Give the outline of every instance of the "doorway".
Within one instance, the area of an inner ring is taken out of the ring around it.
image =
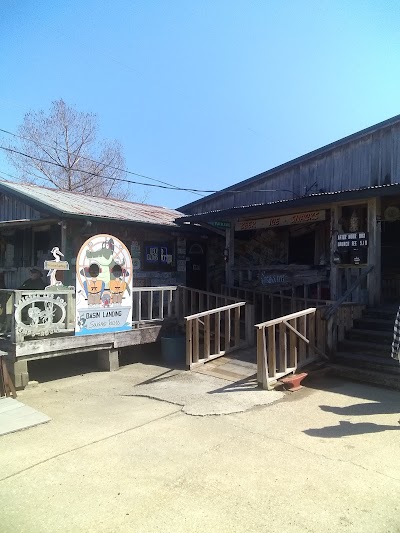
[[[388,222],[382,222],[381,239],[381,260],[382,282],[382,294],[384,301],[388,302],[393,301],[399,301],[400,297],[400,220]]]
[[[188,239],[186,253],[187,253],[186,270],[186,283],[188,287],[200,290],[206,290],[207,284],[206,248],[206,244],[195,241],[189,241]]]

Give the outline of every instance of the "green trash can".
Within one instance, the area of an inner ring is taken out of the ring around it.
[[[172,365],[181,364],[185,364],[186,352],[186,337],[181,335],[169,335],[167,336],[161,337],[161,351],[162,359],[167,363]]]

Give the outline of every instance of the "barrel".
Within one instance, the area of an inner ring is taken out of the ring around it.
[[[172,365],[177,364],[182,364],[185,362],[186,346],[186,340],[185,336],[179,335],[171,335],[167,336],[161,337],[161,351],[162,359],[167,363]]]

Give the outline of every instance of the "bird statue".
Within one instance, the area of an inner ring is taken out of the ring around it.
[[[59,247],[53,247],[50,253],[54,256],[54,261],[45,261],[45,269],[48,269],[49,271],[47,275],[50,279],[50,283],[49,287],[53,287],[57,286],[62,287],[64,284],[56,279],[56,274],[57,270],[69,270],[69,265],[67,261],[61,261],[61,257],[64,257],[64,255],[59,249]],[[53,264],[57,262],[57,265]]]
[[[60,262],[61,261],[61,257],[64,257],[64,254],[60,251],[58,247],[53,247],[53,249],[51,251],[56,262]]]

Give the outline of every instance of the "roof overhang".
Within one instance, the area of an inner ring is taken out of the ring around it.
[[[336,192],[320,193],[290,200],[284,200],[276,202],[235,207],[223,210],[184,216],[176,219],[176,223],[181,224],[188,223],[211,222],[228,220],[234,220],[239,218],[291,209],[298,209],[316,206],[328,205],[336,203],[366,199],[374,197],[379,197],[390,196],[400,194],[400,183],[371,187],[360,189]]]

